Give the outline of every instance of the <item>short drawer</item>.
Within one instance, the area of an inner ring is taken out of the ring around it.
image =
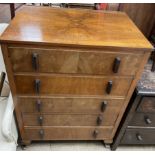
[[[15,81],[17,92],[17,94],[30,94],[34,95],[39,94],[45,94],[50,95],[59,94],[64,95],[62,94],[77,95],[107,95],[122,96],[126,96],[131,84],[132,80],[132,78],[126,77],[111,77],[85,76],[81,76],[53,75],[38,75],[40,76],[34,75],[25,75],[19,74],[21,75],[15,75]]]
[[[13,70],[15,72],[30,72],[53,73],[63,73],[92,74],[115,75],[115,74],[120,75],[135,75],[135,74],[138,69],[140,65],[141,59],[144,56],[141,54],[137,54],[118,52],[105,51],[91,50],[93,49],[88,50],[74,49],[75,50],[67,49],[62,49],[58,48],[52,49],[43,49],[33,48],[16,47],[12,48],[9,48],[9,53],[12,64]]]
[[[114,126],[116,119],[117,121],[118,113],[111,113],[111,115],[99,114],[98,115],[76,114],[72,115],[74,114],[24,114],[22,115],[24,126]]]
[[[155,144],[155,128],[153,129],[142,129],[139,128],[135,129],[128,129],[126,130],[124,135],[121,141],[121,144]]]
[[[30,127],[32,128],[23,128],[25,129],[26,137],[30,139],[31,140],[102,140],[109,139],[111,138],[112,130],[114,128],[110,127],[97,127],[99,128],[91,127],[48,127],[38,128],[34,128]]]
[[[42,97],[36,98],[38,97],[18,97],[18,106],[19,106],[22,113],[47,113],[69,113],[86,114],[96,114],[103,113],[110,116],[116,113],[119,113],[124,101],[124,99],[111,99],[95,98],[83,97],[79,98],[75,97],[65,97],[61,96],[63,97],[49,97],[51,98]]]
[[[155,127],[155,114],[145,113],[135,113],[132,119],[129,123],[129,126],[134,126],[149,127]]]
[[[137,109],[138,112],[146,112],[147,114],[147,112],[151,113],[155,113],[155,97],[143,97]]]

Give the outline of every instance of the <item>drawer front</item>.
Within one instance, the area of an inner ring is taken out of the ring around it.
[[[44,127],[42,128],[25,128],[25,132],[27,137],[31,140],[101,140],[110,139],[111,137],[112,131],[112,127],[97,127],[99,128],[91,127]]]
[[[136,128],[138,129],[128,129],[126,130],[124,135],[121,141],[121,144],[155,144],[155,129],[142,129]]]
[[[72,76],[63,76],[65,75],[58,76],[54,75],[46,76],[33,76],[19,75],[15,75],[15,80],[17,92],[17,94],[34,94],[32,95],[41,94],[45,94],[49,95],[56,94],[67,94],[72,95],[70,94],[77,95],[107,95],[122,96],[126,96],[128,91],[131,84],[132,79],[131,78],[111,77],[88,77],[84,77],[78,76],[80,77]]]
[[[143,97],[140,104],[139,105],[137,109],[138,112],[146,112],[155,113],[155,97]]]
[[[143,114],[145,113],[135,113],[132,119],[129,124],[129,126],[134,126],[149,127],[155,127],[155,114],[151,114],[147,113]]]
[[[142,54],[138,54],[134,55],[130,53],[116,53],[108,51],[104,52],[92,51],[93,52],[87,51],[83,51],[79,52],[78,50],[67,50],[61,49],[63,50],[57,49],[39,49],[19,48],[9,48],[9,53],[11,60],[14,72],[33,72],[56,73],[68,73],[89,74],[100,74],[109,75],[114,74],[123,75],[135,75],[135,74],[138,69],[143,55]]]
[[[40,97],[42,98],[28,97],[19,97],[18,100],[18,106],[19,106],[22,113],[39,113],[37,112],[46,113],[71,113],[90,114],[96,114],[103,113],[106,115],[111,115],[114,113],[119,113],[121,107],[122,107],[124,100],[122,99],[118,99],[112,100],[108,99],[96,98],[76,98],[58,97],[48,98]]]
[[[51,115],[43,114],[36,114],[38,115],[32,114],[25,114],[21,117],[23,117],[24,126],[114,126],[116,120],[118,116],[118,112],[116,115],[116,113],[112,114],[111,112],[111,115],[100,115],[102,114],[95,115],[73,114],[75,115],[67,114],[49,114]]]

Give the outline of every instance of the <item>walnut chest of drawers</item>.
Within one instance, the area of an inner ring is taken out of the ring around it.
[[[102,140],[106,143],[112,143],[116,131],[140,75],[152,49],[151,45],[145,38],[128,17],[125,13],[107,12],[88,10],[65,9],[24,6],[17,14],[1,37],[0,40],[12,93],[19,130],[23,143],[27,144],[34,140]]]

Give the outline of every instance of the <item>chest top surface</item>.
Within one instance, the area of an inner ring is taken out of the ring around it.
[[[2,35],[0,39],[0,42],[15,43],[32,43],[55,44],[74,45],[89,46],[93,46],[120,47],[135,48],[152,49],[152,46],[125,13],[117,12],[107,12],[91,10],[55,8],[40,7],[28,6],[23,6],[20,10],[10,24],[6,30]]]

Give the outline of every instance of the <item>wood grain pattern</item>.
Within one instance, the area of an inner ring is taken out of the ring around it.
[[[155,22],[155,15],[154,17],[155,11],[155,4],[151,3],[150,4],[144,3],[139,4],[131,3],[133,4],[129,3],[124,3],[126,4],[120,4],[120,11],[126,12],[128,15],[133,21],[137,26],[143,33],[148,39],[150,36],[151,31]]]
[[[6,69],[9,82],[9,85],[11,90],[13,102],[15,108],[15,112],[17,117],[18,124],[17,128],[18,127],[20,131],[20,133],[23,139],[27,138],[25,136],[23,125],[23,121],[21,117],[21,113],[18,106],[16,106],[17,102],[16,89],[15,81],[14,80],[13,73],[10,60],[9,61],[8,49],[7,44],[1,44],[2,51],[5,64]]]
[[[101,47],[105,46],[122,47],[141,48],[148,49],[152,49],[152,45],[147,41],[143,35],[137,28],[134,24],[128,17],[126,14],[119,12],[106,12],[100,11],[84,10],[57,8],[38,7],[28,6],[23,6],[17,14],[7,29],[2,35],[0,39],[0,42],[19,43],[53,44],[67,45],[82,46],[96,46]]]
[[[153,97],[148,97],[150,96],[146,97],[143,97],[141,103],[137,108],[138,113],[139,112],[141,112],[148,113],[146,112],[153,113],[155,112],[155,98]]]
[[[155,135],[154,137],[155,133],[155,130],[153,129],[142,129],[136,128],[138,129],[127,129],[123,138],[121,142],[123,144],[133,144],[131,145],[136,144],[148,144],[146,145],[150,144],[154,144],[155,140]],[[138,140],[136,136],[137,133],[141,135],[142,139],[143,140]]]
[[[140,95],[136,96],[136,91],[134,91],[133,95],[130,102],[129,103],[127,107],[126,111],[123,116],[120,123],[118,128],[117,129],[117,130],[113,139],[113,143],[110,145],[111,149],[112,150],[116,150],[118,146],[121,142],[122,138],[123,137],[125,132],[128,125],[128,122],[130,122],[134,113],[135,109],[136,111],[137,104],[141,101],[141,97]]]
[[[138,54],[115,52],[103,50],[102,52],[94,49],[91,53],[90,50],[84,50],[79,52],[77,49],[72,50],[64,49],[45,49],[29,48],[17,47],[15,48],[9,48],[9,55],[12,63],[13,71],[16,72],[35,72],[35,69],[33,68],[32,57],[33,53],[37,54],[38,58],[38,68],[36,72],[40,72],[40,73],[44,72],[53,73],[69,73],[86,74],[90,74],[95,75],[93,74],[114,75],[135,75],[136,72],[139,67],[143,54],[140,53]],[[121,62],[117,74],[113,72],[114,62],[115,58],[119,58]]]
[[[146,52],[144,55],[143,59],[141,60],[141,64],[139,69],[135,76],[135,79],[133,80],[129,90],[127,96],[123,105],[120,114],[119,112],[118,120],[115,125],[112,136],[113,137],[116,132],[116,128],[117,129],[121,119],[127,107],[131,97],[133,93],[137,83],[140,78],[141,75],[143,71],[144,67],[147,62],[150,55],[150,53]]]
[[[104,113],[106,115],[111,115],[111,113],[118,113],[120,108],[122,105],[124,101],[124,99],[111,99],[97,98],[91,97],[93,98],[87,97],[88,98],[84,97],[79,98],[77,97],[53,97],[30,97],[26,96],[28,97],[18,97],[18,106],[19,106],[22,113],[38,113],[38,109],[37,108],[36,103],[38,99],[41,101],[41,105],[40,112],[43,113],[48,114],[53,113],[57,113],[61,114],[61,113],[88,114],[100,114]],[[101,107],[103,103],[104,102],[108,103],[107,104],[104,111],[102,113]]]
[[[140,127],[155,127],[155,114],[151,113],[153,114],[147,113],[136,113],[133,115],[133,119],[129,122],[128,126],[134,126],[139,128]],[[149,118],[150,123],[147,123],[146,117],[148,120]]]
[[[92,115],[84,114],[62,114],[64,113],[58,114],[26,114],[22,115],[23,120],[24,122],[24,126],[40,126],[39,117],[41,116],[43,119],[41,123],[42,126],[82,126],[95,126],[93,127],[100,126],[112,126],[114,125],[118,115],[119,114],[111,111],[111,114],[107,115],[103,114],[102,115],[100,114],[96,115],[90,114]],[[99,117],[103,118],[102,119],[101,123],[99,125],[98,122]]]
[[[100,140],[111,143],[130,98],[150,53],[152,46],[124,13],[117,13],[86,10],[65,9],[36,7],[23,7],[0,38],[2,44],[2,48],[12,93],[20,131],[23,142],[28,143],[32,140]],[[50,127],[44,126],[34,126],[33,122],[38,114],[49,116],[46,120],[46,125],[52,124],[52,120],[55,125],[60,125],[59,122],[64,125],[67,124],[77,126],[54,126]],[[36,73],[32,69],[30,56],[35,50],[39,55],[40,69]],[[47,107],[38,113],[31,109],[36,98],[42,100]],[[116,56],[121,57],[122,61],[118,74],[112,73],[112,64]],[[105,122],[109,126],[99,126],[95,125],[95,118],[102,113],[106,117]],[[104,113],[100,112],[98,108],[102,99],[106,99],[109,103]],[[110,95],[106,91],[108,82],[113,84]],[[40,88],[36,87],[38,92],[36,95],[35,85],[34,81],[40,79]],[[44,135],[43,139],[39,135],[40,130],[44,131]],[[47,109],[51,102],[52,97],[52,104],[54,108]],[[24,122],[28,125],[33,125],[33,127],[24,127]],[[85,126],[81,127],[81,125],[85,125],[84,122],[88,125],[94,125],[94,126]],[[51,112],[55,119],[51,120]],[[81,108],[83,104],[88,107]],[[22,110],[26,105],[25,112]],[[86,114],[89,110],[91,106],[90,113]],[[33,112],[27,112],[28,109]],[[57,104],[60,104],[59,109]],[[86,117],[81,117],[82,114]],[[71,105],[69,109],[66,108]],[[94,131],[96,136],[94,138]]]
[[[155,100],[155,96],[153,81],[154,75],[150,76],[143,76],[150,72],[151,69],[150,64],[150,60],[146,66],[145,64],[145,68],[132,97],[124,115],[117,131],[114,140],[113,144],[112,144],[110,149],[115,150],[119,144],[132,144],[130,145],[139,144],[153,144],[155,143],[154,139],[155,123],[155,114],[154,116],[155,108],[154,104]],[[151,81],[152,85],[149,84],[149,87],[147,87],[146,83],[143,81]],[[136,135],[136,134],[138,133],[139,134],[138,139]],[[147,92],[145,88],[149,88]]]
[[[73,140],[98,140],[109,139],[110,137],[111,131],[112,133],[112,128],[110,127],[97,127],[99,128],[93,127],[43,127],[44,135],[44,137],[42,138],[40,138],[39,132],[41,128],[34,128],[30,127],[32,128],[25,128],[26,135],[28,139],[39,140]],[[93,136],[94,132],[94,130],[97,130],[98,132],[98,136],[96,138]]]
[[[20,74],[14,76],[16,85],[17,93],[18,94],[22,95],[23,94],[31,94],[35,95],[36,94],[35,89],[35,80],[38,79],[40,80],[40,94],[49,95],[56,94],[85,95],[106,95],[111,96],[109,95],[117,96],[115,95],[122,96],[126,96],[127,93],[129,89],[130,85],[132,81],[132,78],[124,77],[126,78],[116,77],[95,77],[87,76],[83,77],[79,76],[75,76],[59,75],[61,76],[55,75],[48,75],[50,76],[44,75],[33,75],[35,76],[29,75],[24,75]],[[106,91],[107,85],[110,80],[114,81],[113,82],[112,90],[110,94],[107,94]]]

